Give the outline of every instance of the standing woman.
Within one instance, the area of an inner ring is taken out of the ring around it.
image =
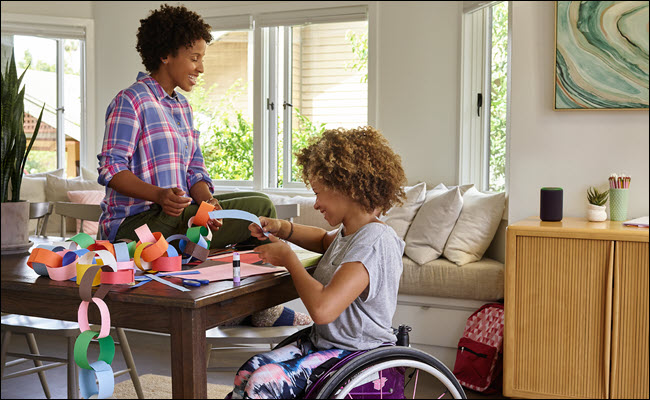
[[[274,206],[265,194],[253,192],[234,193],[213,196],[213,183],[207,172],[199,143],[199,132],[194,128],[192,110],[186,98],[174,89],[178,87],[187,92],[191,91],[199,75],[204,72],[203,60],[207,46],[212,40],[211,29],[199,15],[182,6],[175,7],[165,4],[153,11],[142,21],[137,34],[137,48],[148,74],[140,72],[135,83],[118,93],[107,108],[106,125],[102,148],[99,154],[99,183],[107,187],[105,197],[101,204],[100,237],[112,241],[123,238],[138,240],[134,230],[146,223],[153,232],[161,232],[165,237],[187,231],[189,218],[195,215],[201,202],[205,201],[220,209],[241,209],[257,215],[274,218],[276,214]],[[214,232],[210,248],[222,248],[229,244],[243,242],[251,237],[247,222],[230,219],[226,221],[210,219],[207,226]]]

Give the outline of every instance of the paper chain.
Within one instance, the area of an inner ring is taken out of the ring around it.
[[[208,256],[212,232],[207,227],[207,223],[210,218],[209,214],[215,207],[203,201],[194,217],[190,218],[186,235],[178,234],[166,238],[159,232],[152,233],[146,223],[135,230],[140,241],[136,242],[126,239],[112,243],[107,240],[95,240],[86,233],[80,233],[66,241],[39,245],[32,250],[27,265],[40,275],[59,281],[76,279],[82,301],[78,310],[78,322],[81,333],[77,338],[74,348],[74,358],[79,368],[79,382],[82,398],[89,398],[94,395],[101,399],[111,397],[114,390],[114,374],[111,366],[115,353],[115,343],[110,334],[111,323],[109,310],[103,299],[115,283],[134,285],[136,267],[144,272],[167,271],[180,271],[183,265],[194,259],[205,261]],[[101,327],[99,332],[91,330],[88,321],[88,308],[91,302],[99,308],[101,319]],[[101,350],[97,361],[90,363],[87,355],[89,344],[96,336]],[[181,256],[170,243],[178,239]],[[93,295],[92,286],[100,286]]]

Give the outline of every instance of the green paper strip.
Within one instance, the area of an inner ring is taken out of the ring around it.
[[[131,241],[126,245],[128,246],[130,258],[133,259],[134,257],[135,251],[137,246],[137,242],[135,241]]]
[[[188,229],[186,235],[191,241],[195,243],[199,243],[201,236],[207,236],[209,232],[208,233],[208,229],[204,226],[196,226]]]
[[[80,247],[85,249],[86,248],[92,244],[96,242],[95,241],[91,236],[86,233],[82,232],[80,232],[68,240],[70,240],[76,242]]]
[[[74,351],[74,359],[78,366],[85,369],[92,369],[88,361],[87,353],[88,351],[89,345],[93,338],[99,335],[99,332],[88,330],[80,333],[75,342]],[[98,341],[100,348],[98,359],[105,362],[110,365],[112,363],[115,353],[115,343],[112,337],[109,335],[105,337],[98,339]]]

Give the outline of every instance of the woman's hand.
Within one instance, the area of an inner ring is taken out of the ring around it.
[[[254,223],[249,224],[249,228],[252,236],[260,240],[266,240],[267,238],[263,232],[268,232],[272,234],[277,235],[281,227],[281,220],[265,217],[261,216],[263,217],[259,217],[261,227]]]
[[[223,220],[221,219],[209,219],[207,223],[207,227],[212,230],[215,231],[219,229],[223,224]],[[219,203],[217,199],[213,197],[206,201],[206,202],[214,206],[216,208],[213,210],[222,210],[222,208]]]
[[[296,255],[287,243],[279,239],[272,234],[268,237],[272,243],[256,247],[253,251],[258,253],[263,262],[278,266],[285,266],[291,264],[292,261],[299,261]]]
[[[186,193],[180,188],[169,188],[167,189],[161,189],[158,194],[156,203],[160,205],[166,214],[175,217],[180,216],[183,210],[191,203],[192,199],[183,195]]]

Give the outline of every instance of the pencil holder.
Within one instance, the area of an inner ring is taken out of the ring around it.
[[[610,214],[610,220],[615,221],[623,221],[627,220],[627,216],[629,193],[629,189],[619,189],[613,188],[609,190]]]

